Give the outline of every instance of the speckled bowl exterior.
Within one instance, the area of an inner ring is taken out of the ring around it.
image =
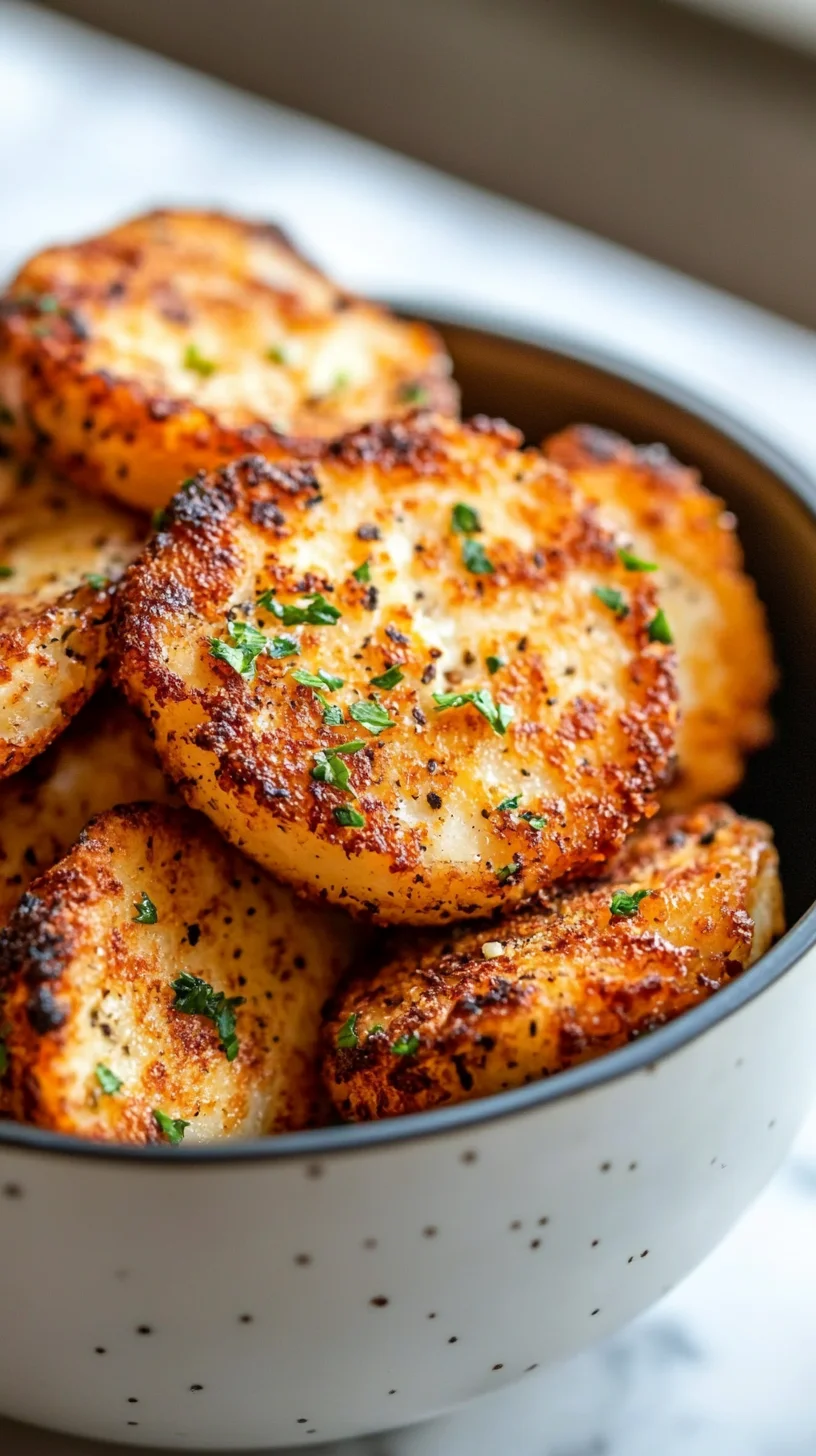
[[[803,768],[798,781],[799,819],[782,790],[790,747],[780,757],[782,778],[755,794],[774,793],[784,814],[783,851],[811,851],[805,867],[790,855],[795,927],[753,970],[679,1021],[603,1059],[517,1092],[394,1122],[313,1132],[212,1150],[98,1148],[7,1124],[0,1128],[0,1305],[7,1313],[0,1363],[0,1412],[21,1420],[107,1440],[199,1451],[305,1446],[418,1421],[568,1357],[662,1297],[714,1247],[780,1164],[816,1092],[813,1028],[816,1023],[816,911],[807,908],[812,860],[812,780]],[[785,599],[799,612],[816,570],[816,527],[793,467],[767,458],[757,468],[767,494],[765,528],[800,544],[801,563],[789,566],[772,614],[785,642]],[[805,648],[790,656],[793,709],[804,712],[811,686]],[[583,362],[588,390],[599,367]]]

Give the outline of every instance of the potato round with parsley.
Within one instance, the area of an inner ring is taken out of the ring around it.
[[[659,819],[632,838],[601,883],[562,890],[543,898],[539,910],[476,927],[458,927],[444,938],[429,933],[400,941],[391,960],[355,975],[335,997],[325,1028],[324,1079],[337,1111],[348,1120],[368,1120],[424,1110],[521,1086],[609,1052],[700,1003],[756,961],[785,928],[776,854],[768,826],[738,817],[727,806],[714,803],[689,816]]]
[[[11,459],[0,459],[0,779],[18,771],[57,737],[97,688],[104,677],[114,583],[141,547],[146,534],[145,521],[115,504],[90,497],[53,476],[48,469],[21,465]]]
[[[401,414],[421,403],[455,413],[458,396],[450,377],[450,361],[438,336],[423,323],[400,320],[384,308],[348,294],[303,259],[278,228],[216,213],[160,210],[131,220],[96,238],[39,253],[21,269],[0,306],[0,436],[22,452],[35,451],[87,489],[104,491],[144,510],[162,506],[187,476],[253,449],[277,453],[282,436],[329,437],[366,421]]]
[[[105,812],[92,821],[72,850],[27,889],[0,940],[0,970],[12,1113],[18,1120],[102,1141],[195,1143],[297,1129],[322,1119],[323,1106],[317,1062],[321,1009],[354,947],[354,927],[347,918],[325,911],[306,918],[290,893],[222,841],[206,820],[185,810],[153,805],[131,805]]]
[[[548,439],[543,447],[548,457],[567,469],[581,490],[600,505],[603,515],[619,532],[630,572],[653,571],[677,649],[681,716],[677,744],[677,772],[662,797],[665,807],[682,811],[710,798],[728,795],[741,781],[747,754],[768,744],[774,731],[767,704],[776,682],[773,652],[764,612],[752,580],[746,574],[733,515],[703,486],[696,471],[680,465],[660,444],[638,448],[611,432],[591,426],[576,426]]]
[[[418,416],[407,422],[371,426],[330,445],[310,464],[247,459],[193,484],[174,500],[166,526],[127,577],[117,624],[116,674],[132,702],[151,718],[161,759],[187,799],[260,864],[304,891],[384,921],[436,922],[472,917],[527,898],[543,884],[596,867],[655,804],[654,793],[668,767],[674,739],[673,650],[663,642],[659,607],[651,580],[625,573],[611,537],[573,485],[507,426],[482,419],[465,426],[437,417]]]

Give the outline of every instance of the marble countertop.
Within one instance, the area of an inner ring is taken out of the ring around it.
[[[594,238],[299,115],[279,109],[26,5],[0,0],[0,193],[4,200],[0,271],[6,272],[30,250],[161,202],[220,204],[282,221],[320,261],[350,285],[435,309],[476,307],[525,331],[553,328],[634,357],[727,406],[816,470],[816,339],[813,335]],[[816,1393],[812,1372],[816,1314],[816,1118],[812,1118],[775,1182],[706,1264],[648,1315],[566,1367],[426,1427],[345,1446],[344,1456],[684,1456],[810,1456],[816,1453]],[[15,1427],[0,1420],[0,1450],[14,1456],[102,1456],[102,1447]]]

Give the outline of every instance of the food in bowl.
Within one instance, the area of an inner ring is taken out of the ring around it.
[[[446,353],[434,332],[343,294],[270,230],[221,216],[164,212],[136,220],[93,242],[40,255],[21,271],[0,311],[1,419],[26,480],[44,480],[45,524],[58,509],[94,632],[93,653],[81,651],[82,691],[60,686],[76,663],[74,625],[15,667],[17,691],[39,706],[55,674],[45,727],[25,719],[10,774],[49,743],[109,672],[145,723],[175,790],[197,814],[155,803],[113,808],[107,783],[87,801],[92,824],[40,852],[0,940],[0,982],[6,1007],[4,1098],[15,1118],[100,1141],[184,1143],[298,1130],[332,1116],[367,1120],[487,1095],[600,1055],[697,1004],[750,966],[784,929],[775,855],[768,827],[702,801],[736,786],[748,752],[769,739],[774,667],[765,620],[723,505],[671,458],[585,427],[527,449],[517,429],[481,415],[459,423]],[[361,937],[346,913],[402,930],[397,954]],[[358,372],[321,393],[321,368],[347,350]],[[86,490],[158,509],[146,547],[147,524]],[[151,762],[147,796],[164,801],[169,790]],[[123,800],[143,789],[123,760]],[[7,508],[9,553],[18,551],[13,499]],[[95,752],[116,752],[102,720]],[[687,818],[646,820],[680,804]]]
[[[185,477],[255,449],[276,453],[283,437],[326,438],[373,419],[399,417],[421,404],[454,413],[457,399],[447,355],[435,332],[422,323],[400,321],[386,309],[343,291],[302,257],[278,228],[216,213],[163,210],[144,215],[78,245],[51,248],[31,259],[13,279],[0,315],[0,436],[22,455],[34,450],[80,486],[112,495],[144,511],[163,506]]]

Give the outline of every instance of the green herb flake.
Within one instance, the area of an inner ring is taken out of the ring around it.
[[[174,1009],[182,1013],[203,1016],[214,1024],[218,1033],[220,1046],[229,1062],[236,1059],[239,1049],[239,1041],[236,1030],[235,1010],[246,1002],[244,997],[226,997],[223,992],[216,992],[209,983],[187,972],[183,972],[170,984],[175,994]]]
[[[174,1119],[164,1112],[158,1109],[153,1109],[153,1117],[159,1129],[171,1145],[178,1146],[183,1140],[186,1129],[192,1124],[182,1119]]]
[[[648,625],[648,636],[650,641],[657,642],[670,646],[674,641],[672,632],[665,614],[661,607]]]
[[[404,679],[404,675],[398,666],[394,665],[388,669],[385,673],[371,679],[371,686],[386,690],[391,689]]]
[[[513,705],[494,702],[492,695],[487,688],[472,692],[455,692],[432,695],[438,710],[442,711],[471,704],[487,719],[496,734],[504,735],[514,713]]]
[[[420,1044],[420,1037],[415,1033],[404,1034],[396,1041],[392,1044],[391,1049],[393,1054],[401,1056],[409,1056],[413,1055],[418,1051]]]
[[[521,794],[517,793],[516,795],[506,798],[496,806],[496,812],[508,811],[517,809],[521,800]]]
[[[313,674],[303,669],[292,670],[292,677],[300,684],[318,690],[333,692],[339,690],[344,684],[344,679],[333,675],[320,668],[317,674]]]
[[[133,918],[134,923],[147,924],[156,924],[158,920],[158,914],[156,906],[144,891],[141,896],[138,902],[134,902],[134,906],[136,913]]]
[[[657,563],[649,562],[639,557],[624,547],[618,550],[618,556],[621,562],[627,571],[634,572],[655,572],[658,568]]]
[[[486,659],[486,665],[490,674],[493,675],[506,665],[506,661],[500,657],[495,655],[489,655]]]
[[[380,1035],[385,1034],[385,1029],[381,1024],[377,1023],[368,1030],[367,1039]]]
[[[332,381],[330,388],[330,392],[339,392],[348,388],[351,383],[351,377],[348,371],[342,370],[336,373]]]
[[[337,1033],[336,1042],[337,1049],[353,1049],[358,1046],[359,1038],[356,1030],[356,1026],[358,1019],[358,1013],[352,1012],[346,1021]]]
[[[548,821],[546,817],[537,815],[531,812],[524,812],[519,816],[529,824],[531,828],[537,831],[543,830],[547,825]]]
[[[451,529],[454,533],[468,535],[479,533],[482,529],[481,519],[477,511],[465,503],[458,503],[452,508],[451,521]]]
[[[113,1095],[119,1091],[124,1084],[122,1080],[111,1071],[108,1067],[101,1063],[97,1063],[95,1069],[95,1075],[103,1093],[107,1095]]]
[[[315,755],[315,762],[310,774],[315,780],[351,793],[349,769],[338,755],[348,755],[358,752],[366,746],[362,740],[355,740],[324,750],[318,750]]]
[[[109,585],[109,578],[103,575],[94,573],[89,573],[85,575],[84,579],[93,590],[103,590]]]
[[[400,385],[399,396],[401,402],[414,405],[420,407],[428,404],[430,397],[428,390],[425,385],[417,381],[410,381]]]
[[[263,610],[268,611],[286,626],[304,625],[334,625],[343,614],[321,594],[315,594],[303,604],[284,604],[278,601],[273,591],[269,590],[261,595],[257,600],[257,606]]]
[[[279,344],[272,345],[267,348],[265,356],[267,360],[281,366],[285,366],[289,361],[289,356],[287,351],[284,346]]]
[[[157,508],[152,512],[151,521],[152,528],[157,531],[162,530],[167,521],[167,512],[166,508]]]
[[[518,874],[521,868],[521,864],[515,860],[508,864],[500,867],[496,871],[496,876],[500,884],[505,884],[512,878]]]
[[[6,579],[11,578],[14,574],[14,570],[11,566],[3,564],[5,565],[0,565],[0,579]]]
[[[481,543],[470,537],[466,537],[462,544],[462,562],[466,569],[473,574],[477,575],[492,574],[496,570],[486,555]]]
[[[343,805],[335,808],[333,812],[334,817],[338,824],[344,827],[362,828],[365,824],[365,818],[363,814],[351,806]]]
[[[607,586],[601,586],[593,589],[593,595],[615,614],[618,619],[624,619],[629,613],[629,607],[622,593],[619,589]]]
[[[60,308],[60,304],[58,299],[55,295],[49,294],[43,294],[38,297],[36,301],[36,306],[41,314],[53,314],[59,312]]]
[[[203,378],[211,376],[217,368],[215,362],[205,357],[195,343],[190,343],[186,349],[183,358],[183,364],[185,368],[198,374]]]
[[[367,559],[351,573],[354,579],[360,583],[369,583],[371,578],[369,560]]]
[[[228,643],[216,638],[211,638],[209,643],[211,656],[226,662],[240,675],[250,680],[254,678],[256,671],[256,660],[264,651],[269,650],[270,655],[278,657],[298,652],[298,647],[292,638],[276,638],[270,642],[263,633],[249,623],[238,621],[229,621],[226,628],[233,642]],[[275,642],[279,646],[274,649]]]
[[[613,916],[629,918],[638,913],[640,904],[649,894],[649,890],[637,890],[633,892],[617,891],[613,893],[610,903],[610,911]]]
[[[267,645],[267,655],[273,659],[279,659],[288,656],[299,654],[299,644],[293,637],[284,635],[270,638]]]
[[[386,710],[379,703],[366,700],[353,703],[349,709],[350,716],[368,730],[372,735],[377,736],[384,731],[396,725],[394,720],[391,720]]]

